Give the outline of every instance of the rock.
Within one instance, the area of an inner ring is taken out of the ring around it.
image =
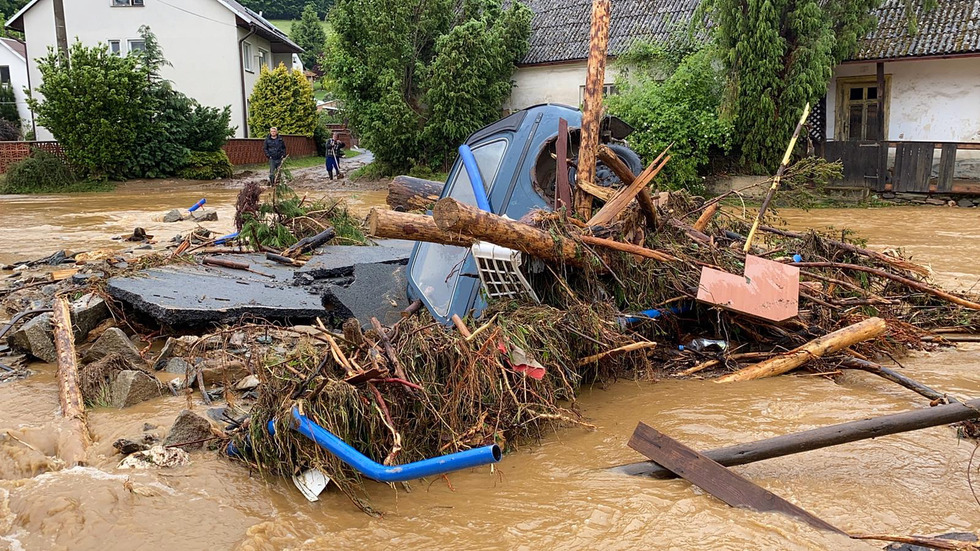
[[[128,439],[120,438],[113,443],[113,447],[121,454],[128,455],[149,449],[149,446],[145,445],[145,444]]]
[[[111,316],[108,306],[102,298],[92,293],[88,293],[75,301],[71,304],[73,324],[76,342],[81,342],[94,329],[104,320]]]
[[[233,333],[228,342],[229,347],[235,349],[240,349],[244,347],[246,339],[246,334],[241,331]]]
[[[107,388],[111,391],[113,383],[119,373],[126,371],[145,371],[141,364],[135,364],[128,358],[117,353],[113,353],[97,361],[85,365],[80,369],[79,378],[80,390],[85,401],[91,403],[98,403],[103,401],[108,397],[104,393]],[[112,399],[110,394],[108,398]]]
[[[164,346],[154,362],[153,368],[158,371],[165,368],[169,359],[174,356],[184,356],[188,354],[191,348],[198,341],[198,337],[189,335],[176,338],[168,338]]]
[[[138,350],[132,343],[122,330],[116,327],[113,327],[106,330],[96,341],[83,357],[83,362],[89,362],[96,361],[110,354],[117,353],[131,361],[136,365],[145,365],[146,362],[143,360]]]
[[[190,463],[190,457],[187,452],[179,448],[166,448],[163,446],[155,446],[147,450],[137,452],[123,459],[117,468],[126,469],[138,469],[167,468],[186,465]]]
[[[112,384],[111,391],[112,407],[119,408],[125,408],[162,395],[162,385],[156,378],[141,371],[128,370],[119,372]]]
[[[168,223],[172,223],[182,221],[183,217],[179,209],[174,209],[165,214],[163,218],[163,222]]]
[[[258,378],[254,375],[248,375],[237,383],[234,388],[240,391],[245,391],[253,389],[259,386],[260,382]]]
[[[239,361],[213,360],[208,360],[203,364],[202,374],[205,385],[220,384],[226,382],[237,381],[251,374],[243,362]]]
[[[943,206],[946,204],[946,201],[941,199],[933,198],[929,198],[925,199],[925,203],[930,205]]]
[[[196,222],[213,221],[218,221],[218,216],[216,210],[210,210],[200,209],[191,213],[192,217]]]
[[[206,439],[210,438],[214,435],[210,422],[206,419],[188,410],[182,410],[176,419],[163,443],[165,447],[181,444],[179,448],[187,451],[200,449],[204,447]]]
[[[966,208],[973,207],[974,205],[972,200],[971,199],[963,198],[958,201],[957,204],[959,207]]]
[[[85,284],[98,279],[105,276],[104,272],[96,271],[95,272],[85,273],[77,273],[73,275],[71,279],[73,283],[81,284]]]
[[[150,423],[144,423],[143,428],[144,432],[157,429],[159,427],[156,425],[154,425]]]
[[[8,344],[12,347],[28,353],[34,357],[48,363],[57,363],[57,354],[53,340],[53,330],[50,314],[42,314],[32,319],[26,323],[8,339]]]
[[[195,370],[194,366],[182,358],[172,358],[166,362],[164,369],[165,372],[184,376],[188,374],[194,374]]]

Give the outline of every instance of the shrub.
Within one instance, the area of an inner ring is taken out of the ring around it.
[[[250,112],[249,125],[252,135],[258,137],[266,136],[270,127],[277,127],[280,134],[287,134],[307,136],[313,136],[317,121],[317,116],[312,86],[302,73],[288,68],[282,62],[275,70],[269,70],[263,66],[249,101]]]
[[[189,153],[186,164],[177,173],[178,177],[182,178],[200,180],[208,180],[220,178],[228,178],[232,176],[233,172],[232,166],[226,153],[222,150],[208,152],[204,151],[193,151]]]
[[[13,123],[15,127],[19,129],[21,125],[21,121],[16,101],[16,96],[13,88],[11,84],[0,85],[0,118]]]
[[[59,156],[40,150],[36,150],[27,158],[10,166],[6,174],[6,179],[3,189],[3,193],[42,193],[69,190],[78,182],[67,164]]]
[[[2,118],[0,118],[0,141],[17,141],[20,137],[20,127],[13,122]]]

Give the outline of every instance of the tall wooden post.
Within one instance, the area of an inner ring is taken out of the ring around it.
[[[601,123],[606,60],[608,46],[611,10],[611,0],[593,0],[590,36],[590,47],[587,68],[587,77],[584,96],[580,147],[577,165],[577,184],[575,199],[575,211],[585,220],[591,218],[592,196],[583,190],[583,185],[593,184],[595,179],[595,167],[598,150],[600,121]]]
[[[64,60],[68,61],[68,44],[65,13],[64,6],[64,0],[53,0],[56,37],[59,52]]]
[[[877,90],[877,98],[878,124],[876,129],[878,141],[879,158],[877,174],[877,191],[884,191],[886,179],[888,152],[887,138],[885,135],[885,100],[886,94],[885,85],[884,62],[876,62]]]

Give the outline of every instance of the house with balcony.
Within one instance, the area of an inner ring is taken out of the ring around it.
[[[294,67],[293,55],[302,52],[301,48],[262,16],[233,0],[64,0],[64,19],[69,43],[77,39],[89,47],[102,43],[113,52],[123,55],[145,47],[137,29],[146,24],[156,36],[170,66],[162,67],[162,76],[172,82],[176,88],[204,105],[218,107],[231,105],[232,125],[237,126],[236,137],[248,137],[248,99],[263,67],[272,68],[283,62],[288,67]],[[7,27],[24,33],[26,42],[27,75],[32,89],[36,89],[41,78],[36,61],[57,45],[54,0],[32,0],[6,22]],[[41,140],[53,139],[49,131],[35,124],[37,138]]]

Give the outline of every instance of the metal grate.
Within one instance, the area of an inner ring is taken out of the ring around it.
[[[523,259],[522,252],[488,243],[478,242],[472,246],[472,252],[477,264],[479,276],[488,298],[512,298],[529,297],[536,302],[540,302],[521,270]]]
[[[823,144],[826,140],[827,117],[826,108],[826,97],[822,98],[814,105],[807,121],[808,137],[813,144]]]

